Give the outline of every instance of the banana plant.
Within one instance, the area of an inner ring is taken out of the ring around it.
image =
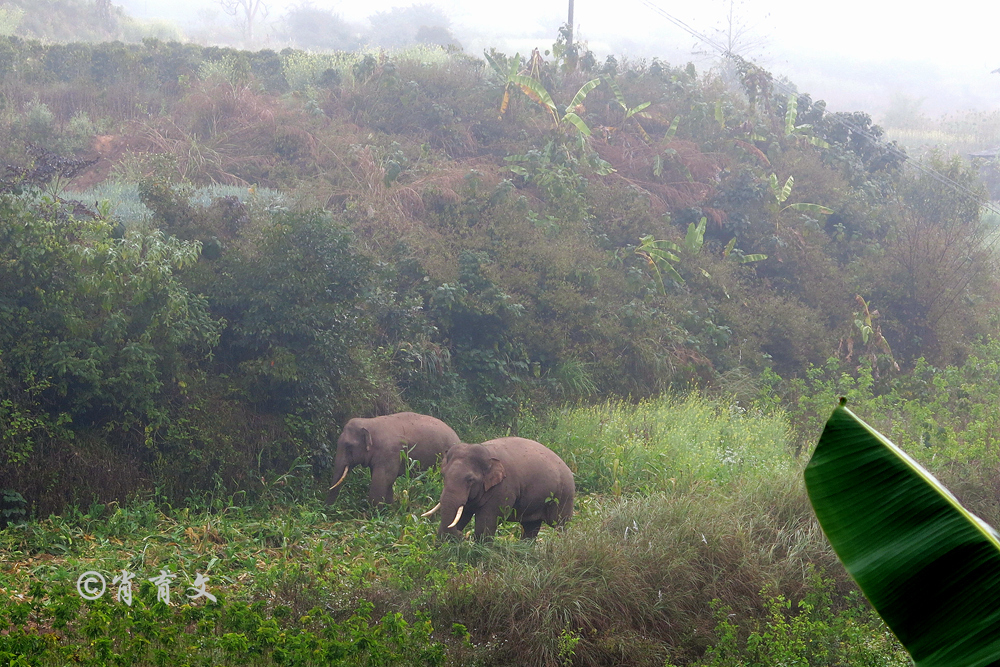
[[[623,120],[623,124],[634,116],[649,117],[643,111],[650,106],[651,102],[645,102],[640,104],[635,107],[629,107],[621,90],[614,79],[610,77],[604,77],[605,81],[611,89],[614,94],[617,101],[625,112],[625,116]],[[646,131],[638,121],[637,117],[634,122],[638,128],[643,139],[651,143],[652,141]],[[676,127],[672,125],[674,132],[676,131]],[[679,115],[675,120],[679,120]]]
[[[674,266],[681,260],[681,256],[695,257],[699,255],[704,245],[704,236],[708,219],[703,216],[697,224],[690,222],[683,243],[679,245],[669,240],[655,240],[651,234],[640,238],[640,245],[635,249],[635,253],[646,260],[651,269],[661,294],[665,294],[663,279],[664,274],[680,285],[684,285],[685,281]],[[767,255],[741,255],[739,262],[744,263],[766,259]],[[735,238],[725,248],[724,256],[728,256],[733,249]],[[711,278],[711,274],[702,267],[698,270],[707,278]]]
[[[794,182],[794,178],[790,175],[784,184],[779,186],[779,182],[776,174],[772,173],[769,178],[769,184],[778,206],[777,212],[778,216],[785,211],[791,209],[809,215],[828,215],[833,213],[832,209],[818,204],[810,203],[796,203],[780,206],[789,198]]]
[[[733,256],[739,264],[745,264],[753,262],[762,261],[767,259],[767,255],[762,253],[750,254],[743,253],[740,249],[735,248],[736,237],[733,237],[726,245],[723,252],[723,257],[726,258]]]
[[[591,130],[582,119],[577,112],[583,110],[583,103],[587,95],[596,87],[600,84],[600,77],[586,82],[578,91],[568,106],[566,111],[561,120],[563,122],[568,122],[572,124],[585,136],[591,136]]]
[[[509,107],[511,90],[514,86],[518,85],[514,79],[519,75],[519,71],[521,58],[519,53],[502,63],[488,51],[484,51],[484,56],[491,67],[501,78],[504,82],[504,90],[501,105],[499,111],[499,118],[501,119]]]
[[[665,295],[666,291],[663,281],[663,273],[680,285],[686,284],[684,280],[673,266],[680,261],[679,255],[682,251],[679,245],[667,240],[655,240],[652,234],[640,238],[640,244],[635,250],[635,254],[645,259],[652,271],[660,293]]]
[[[912,657],[916,667],[977,667],[1000,664],[1000,534],[964,507],[941,483],[909,456],[847,409],[842,398],[840,406],[834,410],[804,471],[806,490],[821,526],[835,552],[868,599]]]
[[[583,109],[583,102],[588,94],[600,84],[600,78],[594,79],[585,83],[573,97],[564,114],[560,115],[556,105],[551,96],[539,80],[527,75],[515,74],[510,77],[510,81],[519,86],[528,97],[546,109],[552,117],[555,126],[559,126],[563,123],[568,123],[572,125],[584,136],[591,136],[591,130],[576,112]]]
[[[829,144],[821,138],[817,137],[812,134],[812,124],[806,124],[796,125],[795,123],[797,116],[797,95],[794,93],[788,95],[786,106],[785,124],[784,129],[785,137],[797,140],[802,140],[812,145],[823,148],[830,148]]]
[[[663,141],[668,142],[672,140],[676,135],[679,123],[681,118],[680,115],[676,115],[672,121],[671,124],[665,133]]]

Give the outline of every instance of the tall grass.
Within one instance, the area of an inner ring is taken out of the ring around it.
[[[621,497],[587,497],[579,516],[561,536],[547,531],[527,554],[518,543],[497,545],[479,565],[453,578],[435,624],[462,623],[478,637],[504,637],[479,656],[487,664],[551,665],[560,662],[560,639],[567,630],[576,637],[572,665],[662,665],[667,659],[680,664],[694,660],[717,641],[715,608],[720,604],[732,610],[731,622],[750,631],[766,618],[768,598],[762,591],[774,591],[787,599],[802,600],[809,592],[816,572],[827,572],[837,596],[837,612],[849,607],[843,596],[853,588],[814,520],[798,475],[788,469],[767,482],[763,479],[734,481],[724,487],[704,485],[682,493],[628,494]]]
[[[801,466],[790,453],[788,421],[779,413],[768,414],[695,395],[658,398],[632,405],[621,401],[564,410],[534,435],[558,452],[576,472],[578,493],[576,518],[562,534],[545,530],[534,547],[502,540],[484,555],[468,551],[473,567],[457,575],[439,601],[437,626],[460,622],[478,637],[493,638],[473,653],[482,664],[557,665],[657,665],[693,662],[720,640],[737,643],[767,623],[776,598],[799,601],[807,597],[825,572],[825,586],[834,592],[831,614],[867,607],[861,600],[845,597],[854,588],[815,522],[801,480]],[[869,619],[850,641],[863,642],[884,632],[877,619]],[[719,608],[731,610],[726,617],[735,636],[718,637]],[[849,641],[837,629],[823,637],[827,645]]]
[[[790,452],[790,432],[784,415],[746,408],[724,401],[693,394],[686,396],[665,396],[633,404],[617,400],[590,407],[568,408],[557,414],[549,428],[538,433],[538,439],[561,455],[574,472],[579,492],[622,494],[626,492],[654,493],[690,487],[699,482],[728,482],[742,477],[767,476],[789,470],[795,464]]]

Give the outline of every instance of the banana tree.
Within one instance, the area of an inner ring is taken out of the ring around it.
[[[640,238],[640,245],[635,249],[635,253],[646,260],[652,271],[661,295],[665,293],[663,274],[680,285],[684,285],[685,281],[674,266],[681,261],[681,256],[696,257],[703,249],[707,218],[703,216],[697,224],[690,222],[683,243],[679,245],[668,240],[655,240],[651,234]],[[737,250],[734,256],[742,264],[766,259],[768,255],[760,254],[745,255]],[[723,257],[729,257],[734,250],[735,237],[724,248]],[[707,278],[711,278],[711,274],[702,267],[698,270]]]
[[[680,285],[686,284],[674,266],[680,259],[681,248],[676,244],[667,240],[655,240],[652,234],[640,238],[640,244],[635,250],[635,254],[646,260],[652,271],[660,293],[665,295],[666,291],[663,281],[663,273]]]
[[[733,257],[739,264],[745,264],[753,262],[762,261],[767,259],[767,255],[762,253],[747,254],[735,247],[736,237],[733,237],[727,244],[724,249],[723,256],[725,258]]]
[[[801,140],[818,147],[829,148],[829,144],[821,138],[817,137],[812,134],[812,125],[808,124],[795,125],[797,117],[797,95],[793,93],[787,97],[784,131],[785,137],[797,140]]]
[[[518,85],[527,96],[542,106],[550,113],[555,126],[559,126],[564,123],[572,124],[583,136],[591,136],[591,130],[577,113],[583,109],[583,103],[587,95],[600,84],[600,78],[594,79],[587,82],[578,90],[562,115],[559,114],[557,107],[551,96],[539,80],[526,75],[514,75],[511,80]]]
[[[819,523],[842,563],[919,667],[976,667],[1000,664],[1000,536],[993,528],[964,508],[948,490],[913,459],[847,409],[842,401],[829,419],[804,473],[806,488]]]
[[[833,213],[832,209],[818,204],[810,203],[795,203],[782,206],[789,197],[794,183],[794,178],[790,175],[785,182],[784,185],[780,185],[776,174],[772,173],[769,178],[769,184],[777,204],[776,217],[780,216],[785,210],[794,210],[807,215],[828,215]]]
[[[638,117],[648,117],[643,110],[650,106],[651,102],[645,102],[633,107],[629,107],[621,90],[614,79],[610,77],[603,77],[615,96],[616,100],[625,112],[623,124],[635,115],[636,117],[634,121],[639,130],[642,137],[648,142],[652,141],[648,134],[638,121]],[[670,128],[676,133],[676,125],[674,124]],[[679,120],[679,116],[675,119],[675,123]]]
[[[521,57],[517,52],[514,57],[507,59],[502,54],[496,53],[492,54],[488,51],[484,51],[484,55],[488,63],[504,82],[504,90],[501,105],[499,111],[499,119],[503,117],[509,107],[511,90],[517,84],[514,79],[519,73]]]

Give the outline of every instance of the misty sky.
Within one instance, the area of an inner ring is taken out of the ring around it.
[[[974,109],[993,110],[1000,106],[1000,74],[989,73],[1000,66],[1000,54],[995,35],[1000,22],[1000,3],[977,0],[955,0],[933,12],[884,0],[841,0],[837,4],[792,2],[788,0],[733,0],[734,22],[746,45],[742,51],[779,76],[784,74],[815,99],[826,99],[835,110],[865,110],[877,116],[894,94],[924,100],[922,109],[930,115]],[[674,25],[654,8],[672,15],[700,33],[722,41],[730,3],[716,0],[697,3],[656,0],[575,0],[575,21],[579,36],[602,58],[610,53],[635,58],[657,56],[675,65],[692,60],[701,67],[709,67],[711,49]],[[291,7],[306,4],[336,12],[344,18],[358,23],[377,11],[413,4],[434,4],[452,18],[452,30],[469,53],[478,54],[489,45],[511,52],[550,47],[560,24],[566,21],[567,0],[507,0],[495,3],[443,0],[421,2],[334,0],[271,0],[269,21],[278,18]],[[160,16],[182,22],[219,10],[214,0],[118,0],[129,12],[141,17]]]

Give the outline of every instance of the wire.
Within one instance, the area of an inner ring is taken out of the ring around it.
[[[999,216],[1000,210],[990,201],[969,188],[943,174],[916,161],[891,143],[882,143],[888,152],[916,170],[951,188],[960,194],[975,201],[977,205]],[[741,56],[731,49],[694,29],[681,20],[673,16],[650,0],[638,0],[639,3],[715,50],[718,54],[728,58],[738,57],[758,67],[751,59]],[[841,114],[831,113],[824,117],[848,129],[852,132],[869,140],[874,144],[879,144],[881,139],[846,119]],[[774,85],[785,94],[794,94],[798,92],[790,86],[779,80],[773,80]],[[1000,239],[1000,235],[994,235],[994,239],[987,245],[991,249]]]

